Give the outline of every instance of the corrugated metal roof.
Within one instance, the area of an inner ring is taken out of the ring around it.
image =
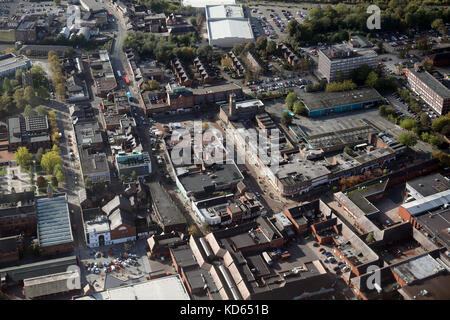
[[[438,193],[407,203],[403,204],[402,207],[406,209],[412,216],[416,216],[428,211],[435,209],[439,207],[450,203],[450,189],[445,191]]]
[[[37,208],[38,234],[39,243],[40,247],[45,247],[72,242],[73,238],[68,207],[67,195],[38,199],[36,204]]]

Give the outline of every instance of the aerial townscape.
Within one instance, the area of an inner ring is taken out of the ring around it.
[[[312,1],[288,0],[0,0],[0,300],[183,300],[185,305],[199,299],[206,305],[221,300],[450,300],[450,0],[318,0]],[[186,307],[182,314],[200,312]]]

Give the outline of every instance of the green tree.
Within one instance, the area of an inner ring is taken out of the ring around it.
[[[19,110],[23,110],[25,107],[27,103],[26,99],[24,97],[24,91],[23,89],[19,89],[15,91],[13,95],[13,100],[16,106]]]
[[[127,177],[123,174],[121,174],[120,179],[122,183],[125,183],[127,181]]]
[[[365,242],[368,244],[372,243],[374,240],[374,234],[375,233],[372,232],[368,233],[367,238],[366,236]]]
[[[45,188],[47,185],[48,184],[46,179],[43,176],[39,176],[36,181],[38,188],[41,189]]]
[[[432,130],[436,132],[441,132],[444,127],[450,124],[450,114],[447,115],[438,117],[437,119],[433,121],[432,126]]]
[[[47,109],[44,105],[40,105],[36,107],[35,110],[38,115],[43,116],[47,114]]]
[[[60,182],[64,182],[65,178],[64,175],[61,170],[60,170],[56,172],[56,175],[55,175],[59,183]]]
[[[160,88],[160,83],[158,81],[154,80],[149,80],[148,82],[150,90],[159,90]]]
[[[404,145],[409,147],[414,146],[417,142],[417,137],[414,133],[406,132],[404,133],[402,133],[398,138],[398,142],[403,144]]]
[[[132,180],[136,180],[137,176],[137,175],[136,171],[132,171],[131,176]]]
[[[23,70],[21,69],[17,69],[15,73],[15,78],[19,83],[20,85],[22,81]]]
[[[44,153],[44,150],[41,146],[37,151],[35,155],[35,161],[38,163],[40,163],[42,159],[42,157]]]
[[[38,101],[33,88],[34,87],[28,86],[24,89],[24,98],[27,103],[33,107],[37,105]]]
[[[285,103],[286,103],[286,107],[290,110],[292,110],[294,104],[298,99],[297,94],[295,92],[291,92],[286,96]]]
[[[450,167],[450,155],[440,150],[439,150],[432,153],[432,157],[439,160],[441,166],[445,168]]]
[[[11,84],[10,79],[7,77],[5,77],[3,81],[3,85],[2,87],[3,91],[9,93],[7,94],[11,94],[13,92],[13,88]]]
[[[60,156],[57,152],[53,151],[49,151],[42,156],[41,162],[41,166],[46,172],[50,174],[54,172],[54,170],[55,166],[59,165],[61,166],[62,165],[62,161]]]
[[[22,167],[24,168],[29,166],[32,159],[32,155],[27,148],[28,147],[19,147],[15,153],[14,154],[15,161]]]
[[[288,111],[284,111],[281,116],[281,120],[282,124],[287,125],[291,124],[292,122],[292,117]]]
[[[85,186],[87,189],[91,189],[91,188],[93,185],[92,180],[90,178],[86,177],[84,181],[85,185]]]
[[[74,56],[75,52],[75,50],[71,47],[70,47],[66,49],[63,54],[64,58],[72,58]]]
[[[417,123],[414,119],[410,118],[406,118],[400,122],[400,126],[405,129],[410,131],[417,127]]]
[[[58,186],[58,180],[56,176],[52,176],[51,179],[51,185],[55,188],[59,187]]]
[[[370,72],[366,80],[365,84],[370,87],[375,87],[377,83],[378,79],[378,76],[376,72],[372,71],[373,72]]]
[[[35,110],[30,106],[32,105],[27,105],[24,110],[24,116],[27,117],[31,117],[36,115],[36,114]]]
[[[304,104],[300,101],[296,101],[294,104],[293,108],[293,112],[296,114],[305,116],[306,114],[307,116],[307,110]]]
[[[48,100],[49,96],[48,90],[42,86],[41,85],[38,89],[37,94],[38,97],[43,100]]]
[[[353,157],[355,156],[355,155],[354,151],[350,148],[351,147],[345,146],[343,151],[345,151],[343,152]]]

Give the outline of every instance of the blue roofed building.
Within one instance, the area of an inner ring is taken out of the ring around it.
[[[68,203],[68,199],[66,194],[58,194],[53,196],[51,192],[49,192],[49,197],[41,198],[37,199],[36,203],[37,213],[37,238],[39,243],[39,247],[42,255],[50,255],[71,252],[74,250],[74,242],[71,225]]]

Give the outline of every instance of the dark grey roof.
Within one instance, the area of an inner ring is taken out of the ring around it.
[[[417,72],[413,69],[409,69],[409,73],[410,72],[416,76],[420,81],[424,83],[430,88],[437,94],[443,98],[446,99],[450,98],[450,90],[445,87],[445,86],[429,73],[427,71],[423,71]]]
[[[18,246],[18,236],[9,236],[11,237],[0,238],[0,253],[6,253],[11,252],[17,250]]]
[[[70,256],[68,257],[60,258],[56,259],[46,260],[39,262],[6,268],[0,270],[0,275],[7,275],[10,280],[15,281],[21,281],[25,279],[41,276],[52,274],[56,273],[65,272],[69,266],[77,265],[77,256]]]
[[[186,224],[186,219],[175,204],[167,193],[159,183],[150,183],[149,186],[153,204],[157,211],[157,215],[160,223],[166,226],[181,224]]]
[[[440,210],[431,213],[416,217],[415,218],[420,225],[431,235],[436,237],[438,241],[442,243],[450,251],[450,235],[449,231],[450,225],[450,209],[443,209],[445,210]]]
[[[106,213],[108,216],[114,212],[118,207],[127,211],[131,211],[131,205],[130,200],[121,195],[117,195],[119,196],[116,196],[109,202],[104,206],[102,207],[102,211]]]
[[[350,105],[358,103],[362,103],[381,100],[382,96],[375,89],[369,88],[364,88],[355,90],[340,92],[319,92],[301,93],[300,98],[308,109],[311,111],[316,110],[320,110],[339,106]]]
[[[445,177],[438,173],[420,177],[409,181],[406,183],[418,192],[424,197],[438,193],[450,189],[450,181]]]
[[[171,251],[178,266],[182,268],[187,268],[195,266],[198,266],[197,262],[194,257],[192,250],[191,250],[189,245],[183,245],[175,248],[171,248]]]

